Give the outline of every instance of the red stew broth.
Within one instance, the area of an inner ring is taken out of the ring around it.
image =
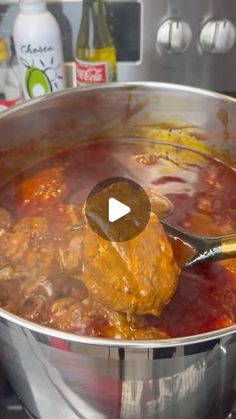
[[[47,213],[55,223],[54,204],[49,204],[45,207],[39,203],[30,204],[24,203],[18,199],[18,185],[24,180],[48,168],[57,167],[62,168],[66,189],[62,202],[77,204],[82,204],[95,184],[107,177],[122,176],[128,177],[140,183],[144,187],[152,188],[159,194],[167,196],[175,206],[172,214],[165,219],[172,224],[195,233],[210,235],[226,234],[236,231],[236,195],[235,191],[236,175],[234,170],[221,162],[194,151],[172,145],[165,145],[145,140],[129,140],[116,141],[106,140],[98,140],[79,145],[75,149],[59,154],[20,174],[0,190],[0,206],[10,211],[15,220],[27,215],[39,215]],[[147,317],[150,325],[155,326],[165,331],[172,337],[187,336],[219,329],[234,324],[236,313],[236,260],[210,263],[182,271],[176,293],[158,319],[152,316]],[[4,288],[5,298],[17,292],[17,285],[13,282]],[[74,281],[67,284],[71,293],[75,292]],[[36,320],[47,325],[46,318]],[[56,240],[60,240],[59,232]],[[79,299],[79,290],[76,291]],[[179,249],[175,249],[177,255]]]

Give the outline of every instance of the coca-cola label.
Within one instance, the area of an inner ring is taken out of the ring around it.
[[[80,84],[97,84],[109,82],[109,76],[110,72],[108,67],[110,65],[106,62],[86,62],[76,59],[76,75],[77,83]]]

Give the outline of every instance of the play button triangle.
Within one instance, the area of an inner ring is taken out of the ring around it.
[[[118,220],[131,212],[131,208],[118,200],[114,198],[109,198],[108,212],[108,216],[109,222],[114,222]]]

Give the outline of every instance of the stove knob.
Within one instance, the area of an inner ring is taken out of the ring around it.
[[[223,19],[221,20],[212,20],[205,23],[201,30],[200,35],[200,44],[203,50],[209,53],[218,54],[222,54],[227,52],[233,47],[236,38],[235,27],[229,20]]]
[[[159,47],[163,52],[169,54],[180,54],[186,51],[191,44],[192,36],[192,32],[190,27],[188,23],[184,21],[180,20],[169,19],[164,22],[160,27],[157,32],[156,45],[158,50]]]

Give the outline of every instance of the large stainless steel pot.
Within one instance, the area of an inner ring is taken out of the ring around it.
[[[3,364],[15,390],[33,417],[46,419],[105,418],[142,418],[221,419],[228,416],[236,395],[236,326],[199,336],[161,341],[118,341],[83,337],[55,331],[23,320],[0,309],[0,354]],[[98,135],[119,136],[125,135],[146,136],[146,126],[152,125],[152,131],[165,120],[172,120],[198,127],[201,134],[194,145],[209,154],[212,148],[222,157],[225,152],[229,154],[232,164],[236,155],[236,100],[219,95],[191,88],[164,84],[138,84],[117,84],[96,88],[74,89],[33,101],[1,115],[0,120],[0,183],[3,183],[20,170],[62,149],[71,148],[75,143]],[[227,130],[223,125],[228,121]]]

